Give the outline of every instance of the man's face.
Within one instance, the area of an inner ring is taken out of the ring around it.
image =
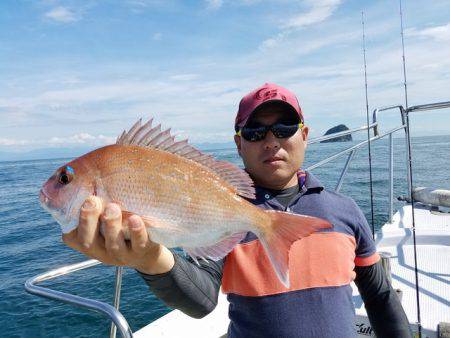
[[[239,154],[242,158],[247,171],[252,177],[256,184],[266,188],[279,190],[296,185],[298,182],[296,173],[303,163],[307,143],[308,127],[304,127],[297,131],[294,135],[288,138],[276,138],[270,130],[262,141],[251,142],[246,140],[240,136],[235,135],[235,140]],[[267,125],[271,125],[277,122],[286,120],[292,112],[286,111],[286,107],[282,105],[269,105],[254,113],[251,119],[251,124]]]

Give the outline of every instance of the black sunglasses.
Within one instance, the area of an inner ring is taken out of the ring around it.
[[[242,136],[246,140],[250,142],[255,142],[263,140],[266,136],[268,131],[271,131],[276,138],[288,138],[294,135],[297,131],[303,127],[303,123],[302,122],[294,124],[286,124],[277,122],[277,123],[267,126],[259,126],[251,127],[245,126],[240,129],[237,133],[238,136]]]

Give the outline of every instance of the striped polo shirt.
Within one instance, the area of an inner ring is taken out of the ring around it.
[[[291,248],[289,259],[290,288],[288,289],[279,281],[263,248],[256,236],[249,232],[246,237],[225,259],[222,281],[222,291],[228,295],[230,324],[228,334],[230,338],[237,337],[352,337],[356,336],[354,325],[355,314],[350,283],[355,279],[354,267],[374,265],[379,259],[371,233],[364,215],[353,200],[338,193],[327,191],[312,174],[299,172],[300,191],[289,204],[287,211],[321,218],[330,222],[334,227],[313,234],[294,243]],[[284,210],[280,203],[265,189],[257,188],[254,204],[265,209]]]

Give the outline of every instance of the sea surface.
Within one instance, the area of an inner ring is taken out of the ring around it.
[[[40,160],[13,162],[0,162],[0,325],[3,337],[105,337],[109,335],[110,322],[102,315],[55,301],[27,294],[23,286],[27,279],[50,269],[82,261],[87,258],[62,244],[60,226],[39,206],[38,191],[43,183],[55,170],[69,159],[47,159]],[[450,189],[450,136],[412,138],[414,186],[428,186]],[[125,268],[122,289],[121,310],[134,332],[170,310],[154,297],[134,270]],[[112,303],[114,292],[114,267],[100,266],[49,281],[44,284],[54,289],[106,302]],[[372,158],[375,228],[379,229],[388,219],[388,155],[388,141],[383,139],[372,144]],[[355,199],[370,221],[371,216],[367,147],[363,147],[356,153],[343,182],[341,192]],[[407,194],[405,144],[404,139],[394,139],[394,197]],[[328,189],[334,190],[348,156],[344,156],[312,171]],[[341,143],[313,144],[307,150],[305,168],[328,156],[357,143],[357,141]],[[218,158],[242,165],[235,149],[217,149],[209,152]],[[395,201],[395,208],[400,207],[404,203]]]

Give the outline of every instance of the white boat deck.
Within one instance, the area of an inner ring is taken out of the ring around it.
[[[437,337],[437,326],[439,322],[450,322],[450,213],[435,213],[425,208],[415,207],[415,216],[420,293],[420,304],[423,333],[423,337]],[[393,287],[402,290],[402,304],[410,322],[414,326],[417,316],[415,284],[413,240],[412,235],[411,206],[407,205],[399,210],[394,216],[392,224],[386,224],[376,238],[378,251],[389,252],[392,256],[391,260],[392,278]],[[221,337],[226,334],[229,322],[228,317],[228,303],[225,296],[221,293],[219,304],[213,312],[204,318],[199,320],[190,318],[179,311],[175,310],[143,328],[133,335],[138,338],[171,337]],[[367,318],[363,303],[354,285],[354,300],[357,316],[355,321],[356,329],[360,337],[374,336]]]
[[[437,325],[441,322],[450,322],[450,213],[435,213],[425,208],[415,207],[416,240],[417,246],[418,277],[420,290],[420,304],[421,320],[423,331],[423,337],[436,337]],[[412,217],[411,206],[407,205],[401,209],[394,216],[392,224],[386,224],[377,237],[377,251],[391,253],[392,286],[402,291],[402,304],[409,320],[412,324],[417,322],[417,311],[414,262],[414,252],[412,232]],[[354,296],[357,315],[366,317],[366,311],[354,286]]]
[[[213,312],[201,319],[195,319],[186,315],[180,311],[176,310],[172,311],[164,316],[146,326],[133,334],[133,337],[140,338],[167,337],[173,338],[184,337],[226,337],[229,323],[228,314],[228,302],[225,295],[220,292],[218,305],[216,307]]]

